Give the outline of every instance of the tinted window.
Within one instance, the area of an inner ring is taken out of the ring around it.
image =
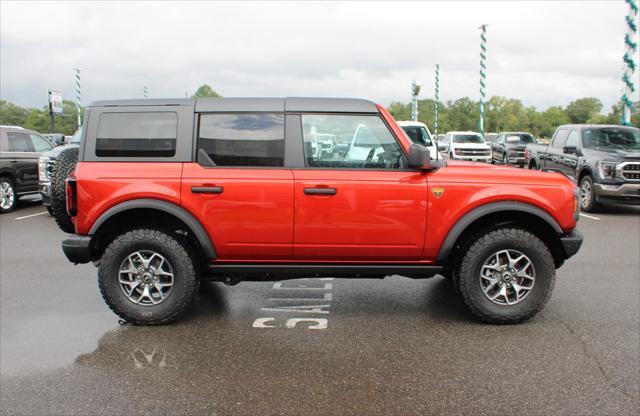
[[[583,143],[585,147],[597,149],[615,149],[636,150],[640,150],[640,130],[627,128],[591,128],[583,130]]]
[[[387,127],[377,115],[302,115],[305,164],[310,167],[333,168],[396,169],[400,167],[402,152],[394,137]],[[328,146],[320,139],[324,135],[330,135],[336,138],[336,145],[332,148]]]
[[[568,130],[564,129],[558,131],[555,135],[552,143],[551,146],[555,148],[563,148],[568,134]]]
[[[36,152],[46,152],[52,149],[52,146],[49,141],[48,141],[43,137],[38,135],[32,134],[30,134],[31,141]]]
[[[425,146],[431,146],[432,142],[428,132],[424,127],[420,126],[402,126],[402,128],[410,139],[414,143]]]
[[[481,136],[476,134],[455,134],[457,135],[453,135],[453,142],[456,143],[472,143],[479,144],[484,143],[484,142]]]
[[[579,136],[577,131],[573,130],[572,130],[569,135],[567,139],[564,147],[578,147],[578,142]]]
[[[521,133],[508,133],[506,134],[505,134],[507,142],[512,143],[528,144],[536,142],[533,136],[529,134]]]
[[[175,155],[177,131],[177,114],[172,112],[145,112],[132,113],[120,112],[118,113],[102,113],[99,120],[96,144],[96,156],[103,157],[170,157]]]
[[[278,114],[202,114],[200,119],[198,147],[206,152],[216,166],[242,166],[265,167],[278,167],[284,165],[284,115]]]
[[[28,135],[24,133],[11,132],[7,132],[7,134],[9,145],[9,151],[22,152],[32,152],[33,148],[32,144]]]

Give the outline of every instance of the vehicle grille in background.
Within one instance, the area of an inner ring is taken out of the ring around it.
[[[456,148],[455,153],[460,156],[489,156],[490,154],[490,150],[486,150],[478,149],[480,150],[466,149],[457,149]]]
[[[640,180],[640,163],[627,163],[622,165],[622,174],[625,179],[630,180]]]
[[[51,178],[56,161],[55,159],[50,159],[47,164],[46,170],[47,178],[50,179],[52,179]]]

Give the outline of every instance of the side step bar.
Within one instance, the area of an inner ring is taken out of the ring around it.
[[[221,280],[221,278],[231,278],[239,280],[279,280],[309,277],[333,277],[356,278],[382,278],[393,275],[398,275],[413,278],[426,278],[434,276],[442,271],[442,266],[420,265],[353,265],[293,264],[210,264],[208,274],[203,279]]]

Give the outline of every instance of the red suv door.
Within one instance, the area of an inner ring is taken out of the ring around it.
[[[182,205],[196,216],[206,226],[220,261],[231,260],[263,260],[291,258],[293,237],[293,177],[290,170],[284,168],[284,114],[236,114],[202,114],[199,118],[197,163],[184,164],[181,189]]]
[[[427,190],[425,174],[401,169],[402,151],[395,138],[378,115],[335,115],[303,114],[301,118],[304,147],[305,169],[294,169],[295,191],[294,258],[318,261],[414,261],[420,258],[424,242],[427,213]],[[346,149],[331,153],[319,152],[314,148],[317,134],[333,134],[339,142],[335,149]]]

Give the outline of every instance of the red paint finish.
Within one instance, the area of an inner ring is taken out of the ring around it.
[[[395,120],[387,110],[382,105],[376,105],[379,111],[384,120],[389,126],[392,130],[393,134],[401,145],[404,150],[407,154],[412,143],[402,128],[397,124]]]
[[[295,207],[294,258],[302,259],[343,260],[381,259],[390,261],[419,260],[422,254],[427,215],[427,185],[424,173],[392,170],[382,171],[297,169],[293,171],[295,179]],[[308,195],[304,193],[304,188],[332,188],[336,190],[336,195]]]
[[[293,233],[293,208],[294,204],[293,185],[293,176],[290,169],[205,168],[196,163],[185,163],[181,190],[183,207],[198,219],[205,227],[221,260],[243,260],[288,259],[292,256]],[[190,189],[195,186],[212,186],[223,187],[222,194],[196,194]]]
[[[147,198],[158,199],[180,205],[180,180],[183,163],[146,162],[79,162],[76,167],[74,173],[77,180],[78,213],[75,218],[76,232],[80,234],[87,234],[93,224],[101,214],[113,206],[128,200]]]

